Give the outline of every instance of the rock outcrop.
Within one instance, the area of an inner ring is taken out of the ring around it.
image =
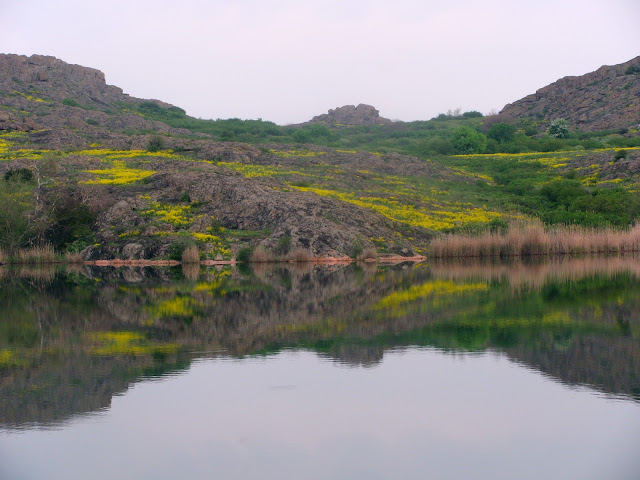
[[[558,118],[565,118],[573,129],[588,131],[628,128],[640,124],[640,56],[625,63],[612,66],[603,66],[594,72],[581,76],[573,76],[565,77],[516,102],[506,105],[498,116],[499,121],[511,123],[521,119],[534,119],[542,129],[546,129],[551,121]]]
[[[107,85],[104,73],[95,69],[67,63],[54,57],[37,55],[27,56],[0,53],[0,131],[26,131],[46,129],[69,129],[91,135],[101,131],[153,131],[163,134],[185,135],[191,133],[185,130],[172,128],[163,123],[146,119],[135,113],[141,102],[150,101],[164,108],[173,106],[157,100],[145,100],[129,96],[116,86]]]
[[[327,114],[324,114],[313,117],[307,124],[323,124],[329,126],[354,126],[379,125],[392,124],[392,120],[379,116],[379,111],[372,106],[364,104],[359,104],[358,106],[348,105],[329,110]]]

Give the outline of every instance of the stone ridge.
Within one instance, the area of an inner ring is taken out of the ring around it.
[[[352,126],[381,125],[390,124],[394,121],[380,116],[379,111],[372,106],[364,104],[360,104],[357,106],[351,105],[347,105],[334,109],[330,109],[327,114],[324,114],[313,117],[307,124],[323,124],[329,126]]]
[[[497,120],[510,123],[521,119],[531,118],[537,121],[541,129],[546,129],[551,121],[558,118],[565,118],[573,129],[588,131],[628,128],[640,124],[640,56],[627,62],[612,66],[604,66],[593,72],[580,76],[567,76],[518,101],[506,105],[498,115]]]
[[[42,97],[47,100],[60,101],[71,99],[86,107],[102,110],[118,102],[132,103],[136,104],[145,101],[125,94],[121,88],[115,86],[107,85],[104,73],[96,69],[67,63],[53,56],[35,55],[29,56],[10,54],[0,54],[0,92],[17,92],[24,93],[28,91],[37,92],[37,96]],[[166,108],[172,105],[156,100],[151,100]]]

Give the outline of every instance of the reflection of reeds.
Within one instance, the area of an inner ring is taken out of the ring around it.
[[[13,274],[20,278],[24,278],[40,282],[50,282],[55,278],[56,270],[56,266],[50,263],[48,264],[43,264],[35,266],[23,265],[16,269],[12,270]]]
[[[182,264],[192,264],[196,263],[199,264],[200,260],[200,255],[198,247],[195,245],[190,245],[186,247],[182,254]]]
[[[199,277],[200,269],[200,264],[196,263],[182,262],[182,272],[185,278],[191,281],[197,281]]]
[[[81,261],[80,263],[74,262],[69,262],[65,265],[65,269],[67,273],[71,273],[80,275],[81,274],[85,274],[86,276],[85,267]]]
[[[535,264],[526,264],[520,261],[514,261],[508,264],[500,263],[475,262],[439,261],[432,263],[430,267],[435,277],[457,281],[484,280],[488,282],[506,280],[514,289],[525,288],[541,288],[550,281],[576,281],[590,276],[599,275],[611,276],[615,274],[629,273],[640,279],[640,259],[636,257],[596,257],[574,258],[562,257]]]
[[[450,235],[433,240],[430,246],[430,256],[438,258],[469,257],[503,257],[545,255],[580,254],[625,253],[640,251],[640,224],[628,230],[604,229],[594,229],[575,226],[568,226],[546,229],[540,224],[513,226],[506,234],[494,233],[486,233],[480,236]]]

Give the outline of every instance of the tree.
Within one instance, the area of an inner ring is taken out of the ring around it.
[[[506,123],[497,123],[492,125],[488,132],[487,131],[487,136],[495,140],[499,143],[506,143],[512,141],[514,137],[516,129],[515,127]]]
[[[451,136],[451,143],[456,153],[463,154],[481,153],[487,148],[487,137],[483,134],[469,127],[463,126],[456,129]]]
[[[552,121],[548,129],[548,133],[551,137],[558,138],[567,138],[569,134],[569,126],[567,121],[563,118],[559,118]]]

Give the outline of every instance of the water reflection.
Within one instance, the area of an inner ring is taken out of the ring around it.
[[[261,356],[289,349],[306,349],[345,366],[376,367],[390,351],[425,346],[448,354],[494,351],[567,384],[583,386],[636,401],[640,398],[640,262],[628,259],[602,258],[557,261],[530,265],[520,263],[463,265],[447,263],[384,267],[366,266],[261,266],[248,272],[224,267],[156,269],[150,268],[98,268],[0,269],[0,423],[6,427],[58,424],[77,414],[93,412],[109,407],[113,398],[135,382],[186,370],[196,358]]]

